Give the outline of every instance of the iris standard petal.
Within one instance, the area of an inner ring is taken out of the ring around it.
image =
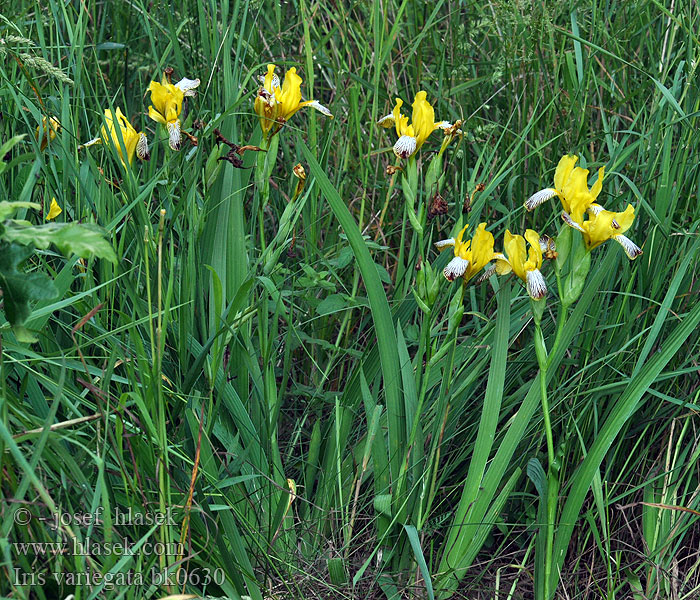
[[[537,269],[541,268],[543,260],[543,252],[541,248],[539,235],[535,230],[529,229],[525,232],[525,238],[530,245],[528,253],[528,263],[525,268],[533,268]]]
[[[572,172],[578,159],[577,155],[571,155],[567,154],[562,157],[559,162],[555,171],[554,180],[554,187],[560,192],[563,190],[564,186]]]
[[[504,250],[510,265],[513,271],[523,282],[526,278],[524,264],[527,258],[526,249],[526,241],[522,236],[513,234],[507,229],[504,236]]]
[[[286,72],[283,83],[281,88],[275,88],[274,91],[276,99],[280,104],[280,118],[288,120],[298,109],[302,97],[301,92],[301,87],[302,79],[296,72],[296,68],[294,66]]]
[[[148,106],[148,114],[151,119],[161,124],[166,125],[167,123],[165,119],[153,106]]]
[[[267,73],[263,76],[260,77],[262,83],[264,87],[268,93],[273,94],[275,88],[280,88],[280,82],[279,78],[275,73],[276,65],[272,64],[267,64]]]
[[[151,101],[152,105],[149,109],[149,116],[154,120],[162,124],[171,123],[178,119],[182,109],[182,105],[184,98],[184,92],[176,86],[169,83],[160,83],[152,81],[149,86],[149,90],[151,93]]]
[[[504,248],[507,258],[499,254],[495,254],[496,262],[496,273],[505,274],[512,270],[525,285],[529,295],[535,300],[543,298],[547,292],[546,282],[540,270],[542,263],[542,251],[539,234],[535,231],[528,229],[524,236],[511,234],[507,229],[504,236]],[[528,251],[526,241],[531,246]]]
[[[472,239],[471,246],[471,252],[472,256],[471,263],[472,270],[474,274],[487,265],[494,257],[494,253],[493,249],[494,243],[494,238],[492,233],[486,230],[486,223],[480,223],[477,228]]]
[[[434,109],[427,100],[427,93],[424,91],[419,91],[416,95],[412,106],[413,110],[411,119],[417,140],[417,148],[420,148],[435,128],[435,118]]]
[[[602,189],[602,184],[605,172],[605,168],[604,166],[598,169],[598,176],[595,182],[591,188],[590,193],[594,201],[596,199],[600,193]]]
[[[562,191],[563,195],[562,203],[574,221],[580,224],[583,219],[583,215],[594,199],[592,197],[589,192],[587,182],[589,170],[576,167],[572,172]]]

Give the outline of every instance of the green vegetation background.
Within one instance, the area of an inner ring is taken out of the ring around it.
[[[430,315],[419,309],[413,296],[416,262],[399,186],[392,187],[393,137],[374,125],[399,95],[407,101],[424,88],[440,120],[464,119],[465,140],[446,151],[442,192],[450,211],[432,221],[426,234],[432,241],[450,236],[457,222],[488,222],[498,241],[506,228],[555,233],[560,223],[553,206],[526,215],[521,202],[551,181],[559,156],[570,151],[592,168],[607,165],[602,201],[614,211],[634,203],[637,217],[630,235],[645,251],[633,264],[614,243],[595,250],[588,284],[564,332],[566,341],[549,381],[551,413],[560,464],[559,526],[554,543],[561,579],[557,593],[566,598],[697,598],[700,485],[698,469],[698,281],[699,169],[698,12],[685,2],[373,2],[121,2],[12,0],[0,10],[0,137],[29,134],[4,160],[0,199],[62,204],[60,220],[95,222],[107,229],[120,261],[79,261],[46,249],[29,267],[54,277],[62,297],[35,305],[28,327],[38,332],[38,344],[21,344],[2,326],[0,422],[0,594],[15,598],[159,598],[178,590],[218,597],[287,598],[532,597],[540,477],[537,466],[546,457],[529,303],[519,283],[502,280],[467,287],[462,319],[453,301],[457,285],[443,281]],[[267,199],[253,173],[216,160],[229,149],[216,143],[214,128],[239,144],[261,141],[252,101],[267,62],[301,72],[304,94],[331,108],[334,120],[302,110],[283,128]],[[162,130],[147,118],[147,85],[167,67],[202,82],[183,126],[199,140],[173,153]],[[153,157],[127,174],[107,147],[77,148],[99,133],[104,109],[119,106],[150,139]],[[183,543],[184,556],[143,550],[132,556],[19,552],[15,543],[83,540]],[[109,584],[106,579],[173,567],[174,586]],[[121,526],[109,521],[119,511],[173,512],[175,523]],[[43,114],[57,117],[64,127],[43,154],[33,136]],[[51,526],[51,514],[94,513],[100,509],[104,523]],[[51,573],[112,573],[93,586],[60,584]],[[294,202],[292,167],[301,161],[307,171],[306,191]],[[543,325],[546,339],[553,335],[556,298],[551,294]],[[419,153],[423,165],[441,143],[436,133]],[[46,583],[21,586],[22,574],[45,574]],[[62,71],[63,78],[46,70],[37,56]],[[493,440],[477,435],[493,424]],[[454,520],[461,501],[468,516]]]

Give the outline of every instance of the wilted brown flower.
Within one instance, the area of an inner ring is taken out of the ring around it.
[[[302,192],[304,188],[306,179],[306,175],[304,167],[299,163],[293,167],[293,175],[299,179],[297,183],[293,200],[296,200]]]
[[[463,135],[463,131],[461,129],[462,123],[463,125],[463,120],[457,120],[455,123],[443,129],[445,136],[452,136]]]
[[[556,259],[558,255],[556,251],[556,247],[555,240],[549,236],[543,233],[539,240],[540,247],[543,253],[544,257],[550,260]]]
[[[436,192],[432,199],[427,212],[427,218],[430,220],[439,215],[445,215],[448,211],[448,204],[440,194],[439,192]]]
[[[265,152],[265,150],[259,147],[250,145],[240,146],[224,137],[222,133],[217,128],[213,132],[217,141],[229,146],[231,149],[226,155],[222,156],[218,159],[219,161],[224,160],[230,162],[235,168],[245,168],[242,160],[240,157],[247,151]]]
[[[470,212],[471,210],[473,201],[475,197],[476,193],[483,191],[485,188],[485,184],[481,183],[477,183],[474,190],[470,195],[466,195],[464,202],[462,212]]]
[[[304,167],[299,163],[293,167],[293,174],[298,178],[303,181],[307,180],[306,179],[306,175]]]

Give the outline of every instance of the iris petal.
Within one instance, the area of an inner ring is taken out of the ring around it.
[[[537,192],[528,198],[524,204],[525,210],[531,211],[541,204],[548,200],[557,195],[556,189],[551,188],[547,188]]]
[[[547,289],[546,282],[543,275],[538,269],[533,269],[535,270],[528,271],[526,275],[526,287],[529,295],[535,300],[539,300],[545,297],[547,293]]]
[[[469,261],[456,255],[447,265],[444,269],[443,274],[448,281],[454,281],[458,277],[463,276],[469,266]]]
[[[402,158],[407,158],[417,151],[417,142],[416,138],[408,135],[402,135],[397,141],[393,148],[393,150],[396,156]]]

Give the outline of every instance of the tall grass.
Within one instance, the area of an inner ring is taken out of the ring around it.
[[[393,105],[425,89],[439,119],[463,119],[464,140],[445,151],[440,191],[450,209],[425,225],[425,245],[486,220],[501,249],[503,231],[531,227],[554,236],[561,223],[552,205],[527,215],[521,204],[532,192],[550,185],[559,156],[572,151],[588,169],[606,165],[602,202],[614,211],[632,202],[638,215],[629,234],[645,251],[634,263],[612,242],[594,250],[588,283],[560,333],[557,329],[558,299],[551,292],[541,326],[550,354],[545,375],[559,480],[550,598],[695,598],[698,593],[698,409],[699,134],[698,17],[689,4],[657,1],[576,3],[242,2],[235,0],[172,3],[14,2],[0,8],[0,135],[28,134],[3,160],[9,166],[0,177],[0,198],[62,204],[60,220],[98,223],[107,230],[120,262],[84,261],[42,249],[28,268],[50,274],[61,296],[35,304],[27,327],[38,333],[38,344],[18,343],[7,323],[0,326],[1,594],[15,598],[160,598],[177,593],[226,598],[406,597],[523,598],[543,595],[540,498],[546,494],[547,451],[530,303],[518,280],[496,279],[462,288],[440,276],[447,259],[430,249],[425,258],[409,221],[399,173],[390,176],[393,136],[374,125]],[[302,74],[304,96],[328,105],[335,118],[301,110],[285,125],[266,154],[246,151],[240,170],[220,158],[229,151],[213,131],[238,144],[263,145],[253,100],[268,61]],[[163,128],[147,118],[148,86],[169,65],[179,77],[200,78],[199,94],[188,101],[182,127],[197,138],[174,153]],[[105,109],[118,107],[150,138],[151,160],[126,171],[110,146],[78,147],[99,134]],[[130,543],[134,552],[75,553],[17,546],[26,542],[88,542]],[[423,185],[440,140],[436,132],[417,155],[416,206],[428,204],[434,192]],[[33,133],[44,114],[58,118],[63,128],[43,153]],[[173,517],[149,523],[118,521],[127,512]],[[292,169],[301,162],[307,182],[300,196]],[[429,272],[436,281],[430,301],[420,282]],[[101,514],[99,524],[74,517]]]

